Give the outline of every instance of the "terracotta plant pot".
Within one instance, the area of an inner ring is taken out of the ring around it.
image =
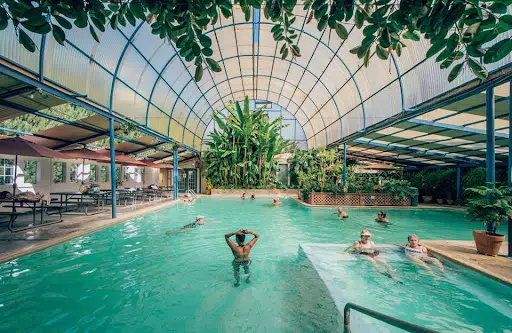
[[[425,195],[423,196],[422,196],[424,203],[428,203],[432,202],[433,197],[431,196]]]
[[[454,201],[454,200],[447,199],[446,202],[448,205],[453,205]]]
[[[211,195],[211,189],[206,189],[206,193],[207,195]]]
[[[444,199],[440,198],[439,198],[435,200],[437,201],[436,202],[441,205],[444,204]]]
[[[487,255],[492,256],[496,256],[499,254],[499,250],[503,242],[504,242],[505,236],[500,234],[489,234],[484,230],[474,230],[472,231],[478,253]]]

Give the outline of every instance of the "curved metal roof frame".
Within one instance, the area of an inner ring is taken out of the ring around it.
[[[74,29],[67,32],[66,48],[57,44],[52,36],[40,36],[39,53],[30,54],[17,42],[12,26],[0,33],[0,58],[32,74],[42,82],[88,96],[84,99],[106,111],[132,119],[141,126],[178,141],[189,147],[199,150],[213,111],[223,107],[228,99],[241,100],[246,94],[251,99],[264,99],[279,105],[293,114],[304,129],[310,147],[331,145],[392,117],[406,113],[410,109],[472,80],[472,75],[467,71],[451,84],[446,81],[449,69],[443,70],[431,59],[424,59],[429,46],[424,40],[407,46],[400,58],[391,55],[388,63],[373,58],[369,68],[365,68],[359,59],[347,51],[361,42],[362,34],[350,21],[349,37],[342,41],[335,35],[331,39],[331,31],[318,32],[314,24],[305,24],[309,13],[297,7],[297,19],[294,28],[298,34],[297,44],[301,47],[303,57],[283,60],[277,55],[278,44],[271,37],[270,29],[276,24],[260,16],[260,11],[254,8],[252,22],[246,22],[240,9],[235,7],[233,18],[221,20],[206,32],[213,41],[212,48],[224,72],[214,73],[207,68],[201,82],[195,82],[191,70],[194,65],[185,63],[174,46],[151,34],[149,25],[139,21],[135,27],[121,27],[117,32],[109,28],[100,36],[102,43],[96,43],[86,30]],[[488,67],[491,72],[510,64],[511,56]]]

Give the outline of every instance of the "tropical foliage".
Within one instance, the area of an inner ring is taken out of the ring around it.
[[[364,37],[360,45],[350,50],[368,66],[371,57],[375,54],[382,59],[391,61],[390,55],[400,56],[408,41],[417,42],[423,37],[430,41],[431,46],[427,53],[427,58],[437,54],[436,60],[442,69],[453,65],[448,81],[454,80],[466,66],[479,78],[485,79],[488,74],[480,59],[486,64],[497,62],[512,52],[512,42],[509,37],[495,43],[496,38],[512,28],[512,16],[507,14],[507,9],[512,0],[479,1],[469,0],[305,0],[303,5],[306,15],[303,21],[295,24],[297,0],[214,0],[210,1],[156,0],[90,0],[86,1],[60,0],[31,1],[23,0],[1,0],[0,5],[0,31],[6,29],[9,23],[13,24],[19,41],[29,52],[36,52],[37,46],[26,31],[42,34],[52,34],[57,43],[64,45],[67,30],[73,27],[88,28],[92,37],[98,42],[108,24],[113,30],[125,25],[137,25],[137,19],[151,24],[152,34],[174,43],[182,57],[188,62],[192,61],[196,64],[195,76],[196,82],[201,80],[204,68],[208,68],[217,73],[223,69],[213,58],[212,41],[205,30],[221,21],[220,17],[228,18],[233,16],[233,5],[239,6],[245,15],[245,20],[250,21],[252,9],[263,9],[264,16],[275,24],[272,29],[273,37],[279,44],[281,58],[299,57],[301,52],[298,46],[300,27],[315,19],[318,31],[329,30],[329,37],[333,31],[340,39],[346,40],[354,28],[362,29]]]
[[[510,194],[510,190],[507,186],[502,186],[495,188],[491,186],[477,186],[477,187],[465,189],[467,192],[473,193],[473,198],[469,200],[469,204],[467,212],[467,217],[474,220],[483,222],[485,229],[488,233],[495,233],[498,225],[506,219],[512,217],[512,197]]]
[[[289,143],[281,137],[280,130],[284,127],[281,123],[282,118],[280,117],[271,122],[264,110],[250,110],[248,98],[246,96],[242,110],[239,103],[231,104],[226,107],[227,113],[217,112],[212,115],[213,119],[220,130],[215,129],[210,133],[211,141],[206,142],[208,148],[204,154],[203,159],[205,166],[206,177],[215,188],[227,185],[241,185],[245,187],[253,187],[267,185],[276,182],[275,176],[277,167],[274,157],[286,149]]]
[[[412,187],[410,182],[406,180],[393,179],[388,181],[384,183],[382,191],[386,193],[391,193],[396,200],[402,200],[411,197],[417,197],[419,193],[417,187]]]

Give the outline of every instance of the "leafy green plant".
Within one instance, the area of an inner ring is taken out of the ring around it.
[[[390,0],[305,0],[302,7],[306,12],[304,23],[309,23],[315,18],[317,29],[322,32],[327,29],[343,40],[347,40],[355,23],[355,28],[362,30],[364,37],[359,45],[350,50],[367,66],[374,55],[383,60],[391,60],[394,55],[400,56],[407,43],[420,41],[421,37],[431,42],[426,58],[436,55],[435,61],[443,68],[453,66],[448,78],[452,82],[466,66],[479,79],[487,79],[488,73],[480,59],[486,64],[494,63],[506,57],[512,50],[512,40],[508,38],[495,42],[499,37],[512,28],[512,16],[507,14],[507,9],[512,0],[483,1],[473,0],[402,0],[398,2]],[[100,43],[99,32],[105,32],[107,24],[114,30],[127,25],[135,26],[138,20],[150,23],[152,33],[162,39],[173,42],[182,58],[196,65],[194,77],[196,81],[201,81],[205,68],[219,73],[223,69],[213,57],[212,40],[205,31],[220,22],[220,16],[231,18],[235,5],[243,11],[246,21],[250,21],[252,9],[262,9],[264,16],[274,24],[271,30],[274,40],[280,44],[279,51],[282,58],[300,57],[301,51],[297,45],[303,24],[294,14],[298,0],[220,0],[210,1],[154,0],[121,0],[117,1],[89,0],[84,2],[71,0],[25,1],[5,0],[0,3],[0,31],[6,29],[10,22],[14,27],[19,41],[29,52],[36,52],[37,46],[26,31],[42,34],[52,34],[56,42],[65,45],[66,31],[74,27],[83,29],[88,28],[93,39]]]
[[[285,126],[281,125],[281,116],[270,123],[267,113],[262,110],[253,111],[249,109],[248,97],[245,97],[243,110],[238,103],[226,106],[227,114],[217,112],[211,116],[220,130],[215,129],[210,133],[211,141],[205,143],[208,147],[202,159],[205,163],[205,172],[207,179],[211,180],[213,186],[238,185],[248,188],[263,185],[275,184],[277,180],[275,176],[278,166],[274,157],[288,147],[289,142],[281,138],[280,131]]]
[[[407,180],[390,180],[383,184],[383,192],[392,194],[396,200],[401,200],[405,199],[409,197],[416,197],[419,193],[417,188],[411,186],[411,183]]]
[[[502,221],[508,218],[512,217],[512,197],[510,194],[510,189],[505,186],[497,187],[497,188],[485,186],[478,186],[476,187],[466,189],[465,191],[474,194],[473,198],[468,200],[469,204],[468,203],[467,217],[474,220],[483,222],[485,230],[490,234],[494,234],[497,228]]]

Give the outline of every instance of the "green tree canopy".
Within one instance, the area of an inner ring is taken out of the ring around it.
[[[436,60],[442,69],[453,66],[448,81],[454,80],[466,66],[480,79],[485,79],[488,74],[480,59],[486,64],[497,62],[512,52],[512,42],[510,38],[496,41],[500,35],[512,28],[512,16],[506,13],[512,0],[479,1],[473,0],[305,0],[303,7],[307,12],[307,24],[315,19],[318,31],[331,30],[341,39],[347,39],[352,25],[363,31],[364,38],[360,45],[350,50],[368,65],[371,57],[376,54],[380,59],[387,59],[393,54],[400,56],[407,40],[418,42],[421,36],[430,41],[431,45],[426,57],[437,55]],[[99,43],[98,31],[103,33],[108,24],[113,29],[130,24],[135,26],[137,19],[144,20],[151,25],[152,33],[160,38],[174,43],[179,50],[179,54],[188,62],[192,61],[196,64],[195,76],[196,82],[202,79],[204,67],[216,72],[223,70],[213,57],[211,38],[205,32],[207,26],[217,24],[221,15],[229,19],[233,14],[233,2],[229,0],[118,0],[114,1],[96,0],[81,1],[69,0],[20,1],[14,0],[1,0],[0,5],[0,31],[6,28],[10,21],[14,26],[20,43],[31,52],[35,52],[37,46],[25,30],[41,34],[51,33],[57,42],[64,45],[66,31],[73,27],[88,28],[92,37]],[[246,21],[250,21],[252,8],[262,9],[265,17],[276,23],[272,30],[274,40],[281,44],[280,51],[282,58],[299,57],[301,52],[297,44],[298,34],[293,25],[296,19],[294,12],[298,0],[234,0],[244,13]]]

